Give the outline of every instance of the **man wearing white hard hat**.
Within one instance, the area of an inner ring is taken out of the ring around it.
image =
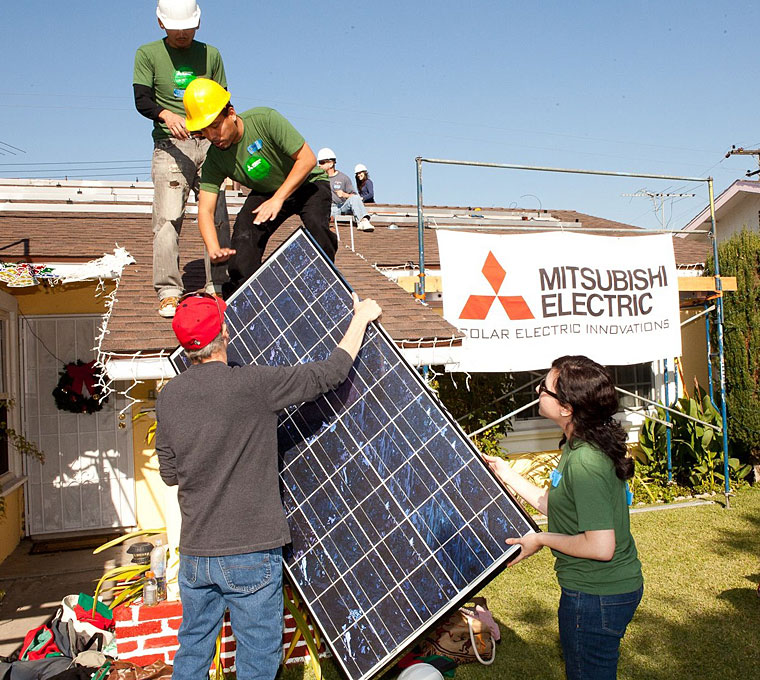
[[[362,231],[370,232],[374,230],[366,209],[360,197],[356,192],[349,177],[336,169],[336,153],[330,148],[325,147],[318,151],[317,160],[320,167],[327,173],[330,183],[332,199],[331,212],[332,216],[352,214],[357,221],[357,228]]]
[[[186,130],[183,97],[186,86],[197,77],[210,78],[226,89],[227,85],[223,62],[218,49],[193,39],[200,25],[201,9],[194,0],[159,0],[156,11],[159,27],[167,33],[165,38],[140,46],[135,57],[133,85],[136,109],[144,116],[152,120],[154,147],[151,172],[154,188],[152,224],[154,236],[153,255],[153,284],[159,299],[159,315],[169,318],[173,316],[183,288],[179,267],[179,241],[188,197],[191,190],[198,193],[200,172],[210,143],[200,136],[193,136]],[[205,253],[206,290],[211,293],[220,291],[227,278],[226,264],[213,264]],[[217,203],[214,219],[220,243],[229,246],[229,222],[226,204],[223,194]]]

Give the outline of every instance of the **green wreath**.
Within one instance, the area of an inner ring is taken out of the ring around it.
[[[63,369],[59,375],[59,380],[56,387],[52,393],[58,409],[74,413],[86,413],[91,414],[102,409],[104,403],[108,401],[108,397],[101,394],[99,390],[99,381],[100,377],[96,369],[94,360],[87,363],[78,360],[64,365]],[[84,396],[86,388],[88,396]]]

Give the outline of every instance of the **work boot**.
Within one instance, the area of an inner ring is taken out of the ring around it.
[[[164,318],[173,318],[175,314],[177,306],[179,302],[179,298],[174,296],[169,296],[160,300],[158,311],[159,315]]]

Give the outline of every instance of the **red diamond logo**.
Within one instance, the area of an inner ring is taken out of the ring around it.
[[[495,295],[470,295],[460,314],[460,319],[471,320],[486,320],[494,301],[498,298],[501,304],[510,320],[520,320],[533,319],[534,317],[528,305],[522,296],[499,296],[498,293],[506,276],[506,272],[490,250],[482,269],[482,273],[494,291]]]

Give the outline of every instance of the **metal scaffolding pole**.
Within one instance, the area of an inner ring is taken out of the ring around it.
[[[724,491],[726,508],[730,508],[730,490],[728,448],[728,433],[725,372],[724,335],[724,311],[722,291],[722,282],[720,276],[719,260],[716,227],[714,199],[713,180],[709,177],[708,184],[710,203],[710,217],[711,221],[715,278],[717,295],[717,331],[719,362],[719,372],[721,403],[721,412],[723,432],[724,474]]]
[[[718,257],[713,181],[712,177],[696,177],[643,173],[578,169],[542,166],[536,166],[428,158],[419,156],[415,158],[417,183],[417,210],[419,253],[419,280],[415,287],[415,296],[424,301],[425,297],[424,234],[424,216],[422,182],[422,164],[424,163],[546,172],[617,177],[626,177],[687,182],[705,182],[708,186],[711,226],[710,233],[713,243],[716,290],[718,294],[717,303],[717,330],[720,373],[721,408],[723,438],[724,489],[726,508],[730,507],[730,488],[728,456],[728,434],[725,381],[725,361],[723,335],[724,327],[722,288]]]

